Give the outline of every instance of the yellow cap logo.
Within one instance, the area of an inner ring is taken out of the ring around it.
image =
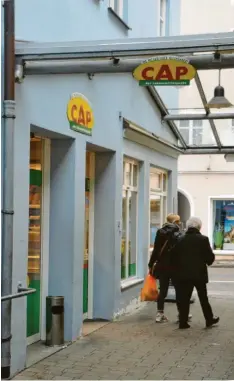
[[[73,93],[69,101],[67,107],[67,115],[70,126],[70,128],[74,130],[75,131],[83,133],[88,135],[92,135],[92,131],[94,124],[94,118],[93,111],[89,102],[88,99],[81,94],[77,93]]]
[[[196,69],[190,64],[188,60],[182,58],[176,57],[161,57],[148,60],[140,65],[134,70],[133,75],[136,80],[138,80],[140,85],[143,86],[157,85],[164,86],[184,86],[190,84],[190,80],[194,78],[196,74]]]

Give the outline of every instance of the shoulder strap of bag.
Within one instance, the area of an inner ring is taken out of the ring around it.
[[[169,240],[166,240],[160,251],[159,257],[160,256],[161,256]]]

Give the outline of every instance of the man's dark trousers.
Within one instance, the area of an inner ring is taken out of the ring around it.
[[[211,322],[213,318],[213,313],[210,305],[208,300],[207,289],[206,283],[202,282],[190,281],[185,280],[183,281],[177,281],[173,283],[175,284],[176,295],[178,306],[180,313],[180,325],[186,325],[188,321],[189,310],[190,306],[190,299],[192,295],[194,287],[196,288],[201,306],[205,319],[207,323]]]

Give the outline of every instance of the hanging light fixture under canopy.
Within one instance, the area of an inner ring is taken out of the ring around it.
[[[224,89],[220,84],[220,80],[221,72],[219,69],[219,85],[215,87],[214,92],[214,97],[208,102],[207,106],[210,108],[217,108],[215,109],[224,108],[233,107],[233,106],[225,97],[225,93]]]

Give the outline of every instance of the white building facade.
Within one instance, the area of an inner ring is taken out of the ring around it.
[[[179,157],[178,200],[178,206],[183,222],[192,214],[200,217],[203,222],[202,232],[209,236],[213,248],[218,258],[229,259],[234,255],[234,163],[226,161],[224,155],[187,155]],[[230,0],[196,0],[181,0],[181,34],[214,33],[234,31],[234,3]],[[177,122],[179,129],[187,143],[192,147],[207,145],[213,146],[216,144],[209,120],[185,120]],[[194,80],[190,86],[179,89],[179,107],[183,113],[201,113],[203,106],[195,81]],[[234,119],[213,120],[223,146],[234,145]],[[219,70],[210,70],[208,71],[200,71],[199,74],[207,101],[213,97],[214,88],[219,84]],[[234,69],[228,69],[220,71],[220,84],[224,87],[226,98],[234,105],[234,87],[230,85],[234,82]],[[233,113],[234,107],[218,111]]]

